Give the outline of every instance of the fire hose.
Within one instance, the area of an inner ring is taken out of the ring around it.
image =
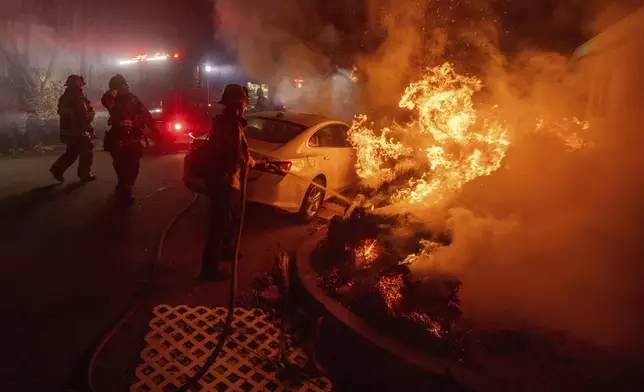
[[[132,299],[123,314],[101,338],[99,342],[92,351],[87,370],[87,382],[91,391],[96,392],[93,381],[94,365],[108,343],[120,330],[124,326],[128,319],[136,313],[139,303],[156,276],[157,264],[161,260],[165,239],[180,217],[190,210],[199,197],[198,192],[191,201],[171,219],[162,232],[157,245],[155,256],[152,263],[150,278],[145,282],[146,286],[140,293]],[[203,367],[181,387],[176,391],[188,391],[204,376],[222,351],[224,344],[231,332],[237,288],[237,269],[245,209],[247,173],[247,167],[242,167],[241,174],[241,204],[240,217],[237,234],[235,238],[235,248],[232,269],[232,275],[230,287],[230,295],[227,319],[222,333],[219,337],[218,344],[207,359]]]
[[[161,259],[166,236],[176,223],[178,219],[190,210],[200,196],[197,193],[192,200],[172,218],[163,230],[157,243],[156,253],[152,262],[150,277],[145,283],[144,289],[132,299],[123,314],[110,328],[101,338],[99,342],[93,350],[89,361],[87,379],[88,385],[91,391],[98,391],[94,386],[93,379],[93,372],[95,364],[97,360],[110,340],[114,337],[132,315],[134,315],[143,296],[147,293],[146,289],[150,287],[155,278],[158,264]]]
[[[241,172],[241,205],[239,223],[237,229],[232,267],[232,274],[229,292],[228,312],[224,327],[216,346],[199,370],[180,387],[175,392],[186,392],[196,387],[198,383],[206,374],[210,368],[216,361],[221,352],[226,341],[232,332],[237,286],[237,271],[241,238],[243,231],[243,224],[245,213],[246,187],[248,168],[243,166]],[[140,299],[138,295],[132,301],[121,318],[117,321],[103,337],[93,351],[91,357],[88,368],[88,383],[91,391],[97,391],[93,384],[93,370],[96,361],[107,344],[123,326],[126,322],[137,310],[137,303]],[[161,259],[164,242],[167,235],[174,226],[180,217],[187,213],[199,198],[199,194],[196,194],[189,204],[177,213],[163,230],[158,242],[155,256],[152,266],[151,278],[145,283],[148,287],[155,278],[158,263]],[[145,289],[140,296],[145,293]]]
[[[175,392],[186,392],[197,386],[200,379],[204,377],[210,368],[216,361],[223,348],[225,342],[232,332],[232,324],[234,317],[235,304],[237,288],[237,270],[239,254],[239,250],[243,228],[243,224],[245,212],[246,187],[248,167],[243,164],[241,172],[241,207],[239,220],[239,224],[237,228],[237,234],[235,238],[235,245],[232,269],[232,274],[230,286],[228,310],[224,328],[215,347],[205,362],[195,374],[179,388]]]

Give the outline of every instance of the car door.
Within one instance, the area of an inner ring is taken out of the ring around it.
[[[354,172],[353,159],[353,150],[347,140],[347,129],[346,125],[340,124],[334,124],[323,127],[313,135],[309,141],[309,147],[312,147],[315,151],[320,169],[327,178],[328,186],[334,190],[339,191],[351,185],[352,181],[352,172]]]
[[[344,188],[357,184],[359,179],[358,178],[356,170],[357,160],[357,156],[355,148],[350,143],[348,135],[349,127],[340,123],[338,126],[341,131],[341,135],[339,136],[343,142],[343,147],[342,151],[345,156],[348,163],[346,166],[346,184]]]

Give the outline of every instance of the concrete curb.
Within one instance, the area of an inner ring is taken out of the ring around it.
[[[317,284],[317,275],[313,270],[310,261],[310,255],[327,233],[327,228],[319,231],[305,241],[297,251],[296,260],[297,278],[312,298],[323,306],[329,314],[367,341],[383,350],[392,356],[423,370],[435,374],[443,374],[448,370],[459,384],[478,391],[491,390],[481,385],[481,381],[470,371],[463,367],[426,353],[408,346],[393,338],[377,330],[361,318],[333,299],[327,296]]]

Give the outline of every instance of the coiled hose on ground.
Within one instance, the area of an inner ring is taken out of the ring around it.
[[[247,175],[247,167],[242,166],[241,175],[241,207],[237,235],[235,239],[235,247],[232,268],[232,273],[229,296],[228,312],[224,328],[219,338],[217,345],[211,353],[204,364],[186,383],[176,390],[176,392],[187,392],[192,388],[196,387],[200,379],[205,376],[209,369],[216,361],[223,348],[224,344],[231,332],[232,322],[234,318],[234,314],[237,286],[237,269],[239,254],[239,250],[243,228],[243,224],[245,212],[246,189]]]
[[[167,235],[174,226],[180,217],[189,211],[195,203],[199,197],[197,193],[194,198],[181,210],[172,218],[163,230],[158,240],[155,254],[152,262],[149,279],[145,282],[145,286],[138,295],[133,298],[123,314],[110,328],[101,338],[99,342],[95,347],[91,355],[88,366],[87,380],[89,388],[93,392],[97,391],[93,382],[93,373],[96,361],[100,356],[108,342],[110,341],[136,311],[142,299],[153,282],[156,276],[158,264],[162,257],[163,248]]]
[[[131,302],[124,313],[102,337],[92,352],[89,363],[87,377],[89,389],[93,392],[97,391],[93,382],[93,374],[95,363],[108,343],[118,332],[132,315],[136,312],[139,302],[155,278],[158,264],[162,257],[163,249],[166,237],[181,216],[188,212],[199,198],[199,194],[196,194],[189,204],[177,213],[170,221],[162,232],[158,242],[150,273],[150,278],[146,282],[146,287]],[[243,167],[241,173],[241,206],[238,230],[235,240],[235,248],[233,261],[228,312],[224,329],[215,348],[199,371],[177,390],[176,392],[187,391],[196,386],[199,381],[216,361],[223,348],[224,343],[230,335],[234,312],[237,288],[237,269],[245,210],[247,168]]]

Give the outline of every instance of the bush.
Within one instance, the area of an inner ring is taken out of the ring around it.
[[[39,72],[35,71],[37,79],[43,81],[41,87],[33,87],[29,89],[26,100],[28,112],[28,118],[25,123],[24,134],[20,143],[22,148],[30,148],[36,145],[57,143],[58,139],[58,99],[63,93],[65,88],[63,82],[58,80],[45,82]]]
[[[41,123],[44,123],[49,120],[56,119],[58,115],[57,110],[59,97],[63,94],[65,87],[61,81],[49,81],[40,91],[32,91],[28,100],[28,104],[30,113],[34,114]]]

